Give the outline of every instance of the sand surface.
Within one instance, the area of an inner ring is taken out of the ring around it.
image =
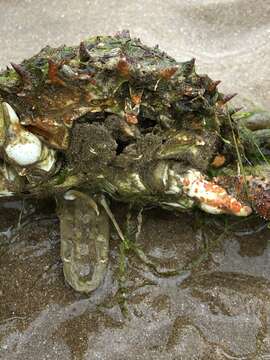
[[[1,0],[0,5],[1,42],[0,67],[8,65],[10,61],[17,62],[35,53],[48,44],[55,46],[62,44],[76,44],[82,39],[90,35],[101,34],[112,34],[121,29],[129,29],[132,35],[139,37],[148,44],[152,45],[159,44],[161,48],[180,60],[187,60],[195,56],[200,71],[208,73],[212,78],[222,80],[221,90],[240,93],[237,102],[269,108],[270,92],[270,2],[266,0],[196,0],[138,1],[110,0],[106,1],[68,0],[13,0],[9,1]]]

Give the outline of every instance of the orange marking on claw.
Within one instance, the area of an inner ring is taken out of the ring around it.
[[[136,124],[138,123],[138,119],[137,119],[136,115],[132,114],[126,114],[126,120],[128,124]]]
[[[244,204],[239,201],[234,197],[228,194],[226,190],[212,181],[207,181],[203,175],[199,172],[195,170],[190,170],[185,177],[181,178],[181,181],[183,185],[184,192],[189,196],[196,199],[204,210],[211,213],[228,213],[240,216],[245,216],[249,215],[253,211],[250,207]]]
[[[185,186],[189,186],[190,185],[190,181],[188,179],[184,178],[183,181],[183,185]],[[197,189],[197,191],[198,191],[198,190]]]
[[[231,203],[230,205],[233,210],[235,213],[240,212],[242,206],[241,205],[239,202],[233,199],[232,201],[231,199]]]
[[[251,212],[251,209],[242,204],[230,195],[226,193],[226,191],[221,187],[216,185],[212,187],[212,192],[213,192],[218,195],[216,199],[205,199],[204,203],[211,206],[229,213],[237,215],[238,214],[243,210],[248,213]],[[209,190],[211,191],[211,186],[209,186]]]
[[[234,198],[233,198],[229,195],[228,194],[216,199],[204,199],[204,203],[211,206],[231,213],[236,215],[242,211],[240,210],[245,210],[246,212],[250,212],[249,207],[243,205],[238,201]]]
[[[142,95],[140,94],[141,95],[135,94],[137,95],[133,95],[132,94],[131,99],[134,105],[139,105],[141,101]]]
[[[221,187],[217,185],[210,182],[206,182],[205,180],[204,185],[204,187],[206,191],[210,191],[218,194],[224,193],[224,189]]]

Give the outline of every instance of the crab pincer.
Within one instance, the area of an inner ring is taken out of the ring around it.
[[[246,216],[250,215],[252,211],[251,207],[245,204],[238,200],[233,196],[229,194],[224,188],[217,184],[213,181],[208,181],[199,171],[190,169],[185,176],[181,177],[181,181],[183,186],[183,191],[191,198],[195,199],[201,209],[208,213],[215,214],[229,214],[237,216]]]

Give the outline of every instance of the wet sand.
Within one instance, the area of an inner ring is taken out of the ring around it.
[[[77,360],[96,359],[115,360],[166,359],[203,360],[236,359],[257,360],[270,358],[270,297],[269,230],[258,218],[234,224],[225,217],[205,217],[202,213],[177,215],[169,212],[153,209],[144,212],[142,232],[139,239],[140,246],[156,265],[159,274],[136,258],[133,253],[127,254],[128,264],[122,288],[119,290],[119,240],[114,233],[111,239],[110,266],[103,287],[89,297],[77,294],[64,283],[59,252],[59,223],[54,211],[54,202],[27,202],[18,228],[22,203],[12,201],[0,205],[0,360],[53,359]],[[186,60],[196,56],[199,72],[206,72],[214,79],[222,79],[220,88],[226,92],[239,92],[235,102],[247,107],[270,107],[270,4],[266,1],[229,0],[153,1],[136,2],[114,1],[49,1],[13,0],[8,2],[0,0],[1,47],[0,68],[8,65],[10,61],[18,62],[36,52],[46,45],[75,44],[85,37],[99,33],[112,33],[127,27],[131,33],[151,45],[159,43],[160,47],[179,60]],[[126,207],[114,205],[121,226]],[[160,275],[174,269],[182,270],[175,276]]]
[[[143,263],[132,253],[127,254],[127,270],[119,282],[119,247],[120,241],[114,233],[111,239],[110,266],[103,286],[89,297],[76,293],[64,283],[59,255],[59,225],[54,210],[54,203],[24,203],[25,212],[21,219],[21,227],[16,229],[22,203],[9,202],[1,212],[1,218],[5,218],[5,224],[1,224],[2,237],[0,281],[1,285],[0,348],[0,359],[104,359],[108,360],[145,359],[266,359],[270,352],[269,316],[270,312],[269,231],[265,223],[257,219],[251,219],[234,222],[226,217],[213,218],[200,213],[176,215],[155,209],[144,211],[142,231],[137,243],[155,265],[155,270]],[[114,209],[121,227],[127,207],[114,204]],[[175,269],[179,270],[175,276],[169,276],[165,274]]]

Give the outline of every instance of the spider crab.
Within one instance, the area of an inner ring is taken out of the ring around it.
[[[270,217],[268,195],[267,168],[253,163],[254,148],[267,144],[266,133],[270,122],[268,113],[240,113],[226,103],[233,97],[221,94],[217,88],[219,81],[213,81],[206,75],[197,75],[194,60],[179,63],[156,47],[152,48],[142,44],[140,40],[131,38],[127,30],[112,36],[97,36],[88,38],[78,46],[53,48],[47,46],[36,55],[0,73],[0,196],[42,197],[52,195],[56,197],[61,234],[61,255],[65,279],[76,290],[87,294],[99,287],[104,277],[108,263],[109,229],[111,221],[123,236],[109,208],[108,197],[125,202],[162,207],[176,211],[187,211],[197,207],[208,213],[248,216],[253,210],[266,218]],[[249,139],[255,139],[251,147]],[[267,157],[267,148],[262,154]]]

